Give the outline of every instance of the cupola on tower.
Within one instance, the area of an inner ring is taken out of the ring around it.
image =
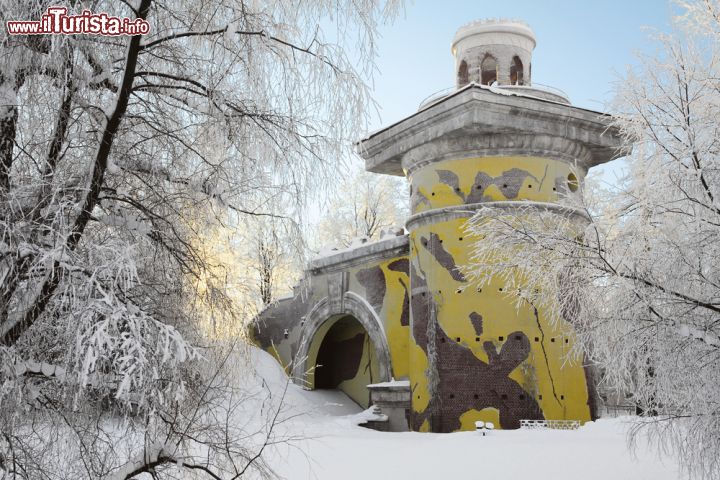
[[[452,52],[455,58],[456,68],[456,85],[459,89],[472,82],[484,85],[495,85],[527,86],[531,85],[531,62],[532,52],[536,45],[535,35],[531,28],[525,23],[518,21],[494,20],[483,20],[467,24],[458,30],[452,44]]]

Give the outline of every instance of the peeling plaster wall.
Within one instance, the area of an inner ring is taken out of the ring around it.
[[[492,421],[501,428],[518,428],[520,419],[570,419],[584,421],[591,420],[589,384],[582,362],[563,363],[574,339],[571,326],[563,320],[554,321],[529,307],[518,310],[502,293],[503,285],[494,282],[481,291],[469,287],[457,266],[468,262],[468,241],[462,236],[466,218],[449,217],[443,208],[467,205],[472,213],[471,205],[486,202],[516,200],[551,202],[582,180],[584,171],[565,161],[529,156],[494,156],[441,161],[420,166],[408,174],[412,187],[413,215],[409,223],[409,245],[398,247],[399,241],[369,245],[325,261],[322,268],[310,269],[292,299],[283,300],[263,311],[254,329],[255,340],[272,354],[308,388],[315,388],[314,370],[322,343],[336,322],[348,316],[358,319],[357,327],[332,338],[329,342],[355,341],[364,345],[354,358],[337,354],[337,361],[350,366],[339,386],[363,407],[368,403],[366,384],[389,379],[380,377],[385,357],[387,377],[410,380],[412,400],[411,425],[412,430],[444,432],[473,429],[476,420]],[[347,295],[359,299],[351,307]]]
[[[442,432],[473,429],[476,420],[491,421],[502,428],[519,428],[519,419],[569,419],[587,421],[591,416],[585,371],[581,362],[562,365],[573,341],[572,327],[562,320],[552,321],[529,307],[518,310],[504,295],[502,283],[492,283],[481,291],[469,287],[457,266],[467,263],[469,245],[463,237],[465,218],[448,218],[442,208],[458,205],[510,200],[555,201],[559,193],[567,188],[568,177],[577,179],[582,174],[566,162],[536,157],[517,157],[472,158],[442,161],[423,166],[410,174],[413,196],[413,214],[423,213],[421,220],[409,221],[412,298],[411,382],[412,400],[411,426],[414,430]]]

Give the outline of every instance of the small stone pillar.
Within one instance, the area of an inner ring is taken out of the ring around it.
[[[387,431],[399,432],[408,431],[408,417],[410,406],[410,388],[409,381],[405,380],[401,381],[392,381],[375,384],[371,384],[367,386],[370,392],[370,403],[380,409],[380,412],[388,417],[388,422]]]

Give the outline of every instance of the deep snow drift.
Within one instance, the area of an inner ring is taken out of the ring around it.
[[[587,424],[576,431],[535,430],[495,431],[485,437],[475,432],[444,434],[376,432],[356,425],[366,414],[340,391],[306,391],[295,385],[288,385],[282,416],[285,420],[275,430],[279,437],[290,438],[289,444],[281,443],[266,453],[268,461],[279,476],[291,480],[316,479],[320,480],[419,479],[489,478],[495,480],[522,478],[531,474],[534,478],[560,480],[607,480],[611,479],[654,480],[674,480],[680,477],[677,464],[673,459],[661,458],[643,444],[632,452],[628,450],[625,434],[633,418],[605,419]],[[269,354],[254,348],[251,355],[257,374],[247,380],[264,382],[280,396],[285,386],[286,378],[281,368]]]

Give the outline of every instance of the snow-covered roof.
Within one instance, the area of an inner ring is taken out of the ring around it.
[[[322,256],[318,256],[309,261],[308,270],[318,270],[342,268],[352,264],[362,263],[372,258],[388,258],[406,252],[408,247],[408,239],[407,234],[400,234],[395,236],[385,235],[380,240],[364,243],[358,243],[342,250],[332,251]]]

